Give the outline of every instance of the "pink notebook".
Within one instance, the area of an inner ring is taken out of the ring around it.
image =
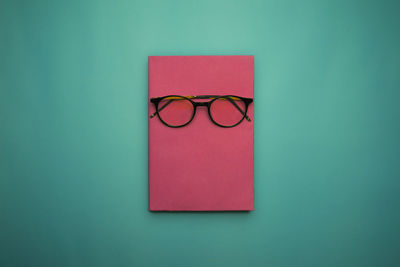
[[[211,121],[206,106],[197,107],[195,115],[189,124],[180,128],[172,128],[164,125],[157,115],[149,120],[149,210],[154,211],[212,211],[235,210],[254,210],[254,102],[248,105],[247,115],[251,121],[245,119],[235,127],[229,128],[219,127]],[[205,95],[233,95],[249,98],[254,98],[254,56],[150,56],[148,64],[149,78],[149,116],[155,112],[155,106],[150,99],[170,95],[192,96]],[[209,100],[193,100],[195,103]]]

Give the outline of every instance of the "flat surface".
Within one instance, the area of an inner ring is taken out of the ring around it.
[[[250,122],[245,120],[234,128],[222,128],[212,123],[206,107],[198,107],[194,118],[187,126],[180,128],[171,128],[166,126],[156,117],[149,119],[149,209],[153,211],[167,210],[172,211],[183,211],[254,210],[254,120]],[[250,98],[254,98],[254,56],[149,56],[149,98],[170,95],[234,95]],[[247,113],[250,118],[254,118],[254,102],[249,107]],[[149,116],[155,112],[154,104],[149,103]]]
[[[400,130],[400,74],[399,1],[358,1],[282,0],[226,1],[213,0],[195,1],[74,1],[28,1],[6,0],[1,2],[0,19],[0,266],[37,266],[42,267],[83,266],[200,266],[337,267],[399,266]],[[148,211],[148,146],[147,61],[149,55],[255,55],[255,189],[255,212],[153,213]]]

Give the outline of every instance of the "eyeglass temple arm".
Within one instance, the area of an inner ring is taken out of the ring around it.
[[[167,102],[160,108],[159,109],[158,111],[161,111],[163,109],[173,101],[175,99],[172,99]],[[152,114],[151,114],[150,118],[156,117],[155,116],[157,113],[157,111],[155,112]]]
[[[220,97],[216,95],[204,95],[202,96],[186,96],[187,98],[194,99],[207,99],[211,98]],[[228,97],[225,99],[227,99],[240,111],[242,115],[245,115],[244,111],[235,103],[231,97]],[[163,109],[173,101],[175,99],[171,99],[163,105],[158,111],[160,111]],[[157,113],[157,111],[152,114],[151,114],[150,118],[154,118]],[[245,118],[250,122],[251,120],[246,114]],[[181,98],[177,98],[176,100],[182,100]],[[236,98],[234,97],[232,97],[232,98]]]

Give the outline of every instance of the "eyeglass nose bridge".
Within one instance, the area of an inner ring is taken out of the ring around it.
[[[208,107],[209,103],[210,102],[194,102],[194,104],[196,107],[200,106],[204,106]]]

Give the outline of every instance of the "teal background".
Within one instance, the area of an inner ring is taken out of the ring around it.
[[[399,6],[397,1],[209,1],[1,1],[0,16],[0,266],[333,266],[400,266],[400,219],[399,210],[400,168],[399,155],[400,143]],[[152,55],[255,55],[255,212],[187,213],[152,213],[148,211],[147,159],[147,56]]]

